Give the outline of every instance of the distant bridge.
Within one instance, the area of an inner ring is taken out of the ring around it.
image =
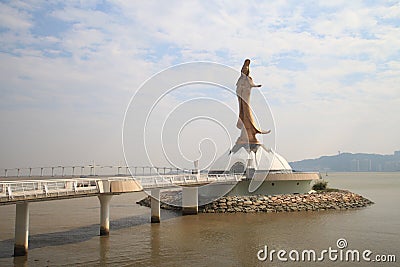
[[[10,177],[10,178],[29,177],[81,177],[101,175],[113,176],[112,175],[118,176],[129,175],[137,176],[138,175],[142,176],[156,174],[168,174],[191,173],[195,170],[191,169],[185,169],[170,167],[142,166],[137,166],[107,165],[102,165],[91,164],[87,165],[64,166],[60,165],[56,166],[39,167],[7,168],[3,169],[0,173],[0,179]]]

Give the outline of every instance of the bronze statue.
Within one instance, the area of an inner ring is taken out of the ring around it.
[[[241,70],[241,75],[236,84],[237,88],[236,92],[238,97],[239,107],[239,117],[237,123],[237,128],[241,129],[241,134],[236,143],[237,144],[260,144],[260,143],[255,136],[257,134],[269,134],[271,130],[265,131],[260,130],[256,125],[251,111],[250,102],[250,95],[252,87],[261,87],[261,85],[254,84],[253,80],[249,75],[250,71],[249,70],[250,60],[246,59],[243,66]]]

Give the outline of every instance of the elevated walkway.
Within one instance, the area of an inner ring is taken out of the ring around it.
[[[239,175],[222,174],[212,175],[200,174],[197,170],[190,173],[182,174],[157,175],[127,176],[97,176],[82,178],[71,177],[65,179],[64,174],[60,177],[47,177],[41,176],[33,177],[30,172],[28,176],[29,180],[24,180],[23,177],[3,177],[0,181],[0,205],[7,205],[16,204],[14,257],[28,254],[29,224],[29,202],[47,201],[83,197],[87,197],[98,196],[100,204],[100,236],[109,235],[110,207],[111,196],[126,193],[143,191],[150,192],[152,197],[151,212],[151,223],[160,223],[160,190],[182,186],[183,196],[183,215],[192,214],[197,214],[198,208],[198,193],[197,186],[213,183],[234,183],[242,179]]]

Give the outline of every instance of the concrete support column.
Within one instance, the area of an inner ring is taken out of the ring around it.
[[[198,188],[196,187],[183,187],[182,190],[182,215],[193,215],[198,213]]]
[[[151,223],[160,223],[160,189],[156,188],[158,189],[152,189],[151,192]]]
[[[109,219],[110,209],[110,203],[112,196],[112,195],[101,194],[98,197],[100,201],[101,208],[100,209],[100,236],[105,236],[109,235],[109,225],[110,217]]]
[[[248,158],[247,160],[246,177],[248,179],[249,179],[253,178],[255,171],[253,164],[253,160],[252,158]]]
[[[29,209],[28,202],[24,202],[22,203],[17,203],[16,206],[15,229],[15,237],[14,252],[14,256],[22,256],[27,255],[28,251],[29,226]]]

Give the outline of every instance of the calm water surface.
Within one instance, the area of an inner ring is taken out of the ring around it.
[[[319,251],[331,247],[336,249],[336,239],[343,238],[347,239],[349,249],[370,250],[377,254],[396,254],[398,263],[382,263],[378,266],[399,266],[400,256],[400,173],[328,173],[329,186],[349,190],[363,195],[376,203],[370,207],[348,211],[305,212],[265,214],[204,214],[183,217],[174,212],[162,211],[162,223],[154,225],[149,224],[150,209],[138,206],[134,203],[143,197],[144,193],[133,193],[113,197],[111,204],[111,233],[109,237],[98,237],[99,205],[97,197],[35,203],[30,203],[30,236],[28,257],[12,258],[13,248],[15,205],[0,207],[0,266],[183,266],[318,266],[324,264],[328,266],[353,266],[358,264],[341,262],[331,262],[326,259],[324,263],[303,263],[258,261],[256,253],[266,245],[271,249],[298,250],[312,249]],[[377,266],[363,261],[359,266]]]

